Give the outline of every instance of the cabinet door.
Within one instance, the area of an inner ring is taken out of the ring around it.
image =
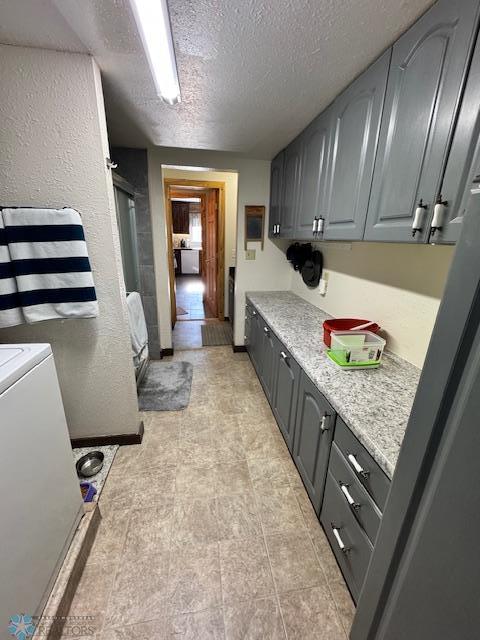
[[[282,202],[280,212],[280,237],[293,238],[298,207],[299,190],[301,175],[301,146],[300,139],[298,137],[286,148],[285,152],[284,177],[283,181]]]
[[[250,322],[249,342],[248,349],[250,358],[254,366],[258,376],[260,377],[261,365],[260,353],[261,339],[259,316],[257,311],[252,307],[251,311]]]
[[[445,164],[447,150],[473,44],[478,18],[479,0],[440,0],[394,44],[389,75],[365,234],[365,240],[404,242],[425,242],[428,234],[428,216],[432,210]],[[420,201],[428,207],[419,231],[412,238],[412,225],[416,208]]]
[[[272,399],[274,384],[275,361],[274,354],[274,336],[270,329],[263,319],[259,316],[258,330],[259,336],[259,376],[266,395],[270,403]]]
[[[430,229],[429,242],[434,243],[455,243],[458,239],[464,215],[470,205],[472,181],[480,172],[480,38],[476,46],[469,73],[463,100],[456,127],[441,188],[440,200],[445,201],[445,219],[441,221],[441,228],[437,230]]]
[[[271,167],[270,197],[269,220],[269,237],[274,237],[278,234],[277,227],[280,223],[281,215],[282,189],[283,183],[284,161],[284,151],[282,151],[272,160]]]
[[[299,193],[299,204],[295,232],[295,239],[313,239],[315,235],[314,223],[315,219],[324,218],[326,210],[325,201],[328,163],[331,116],[331,110],[327,109],[311,123],[301,136],[302,153],[301,166],[301,179]]]
[[[336,415],[332,407],[308,377],[302,372],[300,380],[294,442],[293,457],[311,500],[318,514],[321,506]]]
[[[372,181],[373,171],[391,54],[391,49],[386,52],[336,99],[332,107],[332,136],[329,173],[327,214],[324,229],[324,239],[333,240],[359,240],[363,238]]]
[[[272,409],[281,432],[291,453],[292,452],[294,435],[299,382],[301,369],[297,362],[293,359],[289,353],[278,339],[274,336],[274,389],[272,397]]]

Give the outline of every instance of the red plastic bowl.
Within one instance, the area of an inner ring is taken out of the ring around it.
[[[323,322],[324,334],[323,338],[325,344],[329,349],[331,346],[331,331],[344,331],[352,329],[357,326],[369,322],[369,320],[359,319],[344,318],[342,319],[337,319],[327,320]],[[381,327],[375,323],[365,329],[377,334]]]

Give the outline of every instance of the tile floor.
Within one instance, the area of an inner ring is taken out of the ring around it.
[[[182,350],[196,349],[202,346],[201,325],[206,323],[206,320],[200,320],[196,321],[177,321],[174,328],[172,335],[173,344],[175,351]],[[214,322],[217,320],[208,320],[208,322]]]
[[[176,276],[175,284],[177,306],[188,313],[177,316],[179,320],[200,320],[204,319],[210,315],[203,302],[204,286],[201,276],[197,275],[185,275],[181,276]]]
[[[140,640],[181,638],[195,640],[346,640],[354,611],[353,605],[335,561],[246,354],[233,354],[230,347],[213,347],[177,353],[174,359],[191,361],[195,366],[190,406],[182,412],[145,413],[145,436],[142,445],[120,448],[99,502],[103,519],[69,614],[94,616],[97,640]]]

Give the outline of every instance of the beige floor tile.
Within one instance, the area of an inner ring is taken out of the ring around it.
[[[171,623],[172,631],[171,638],[181,638],[181,640],[224,640],[225,638],[223,615],[222,609],[210,609],[194,613],[182,614],[174,616]]]
[[[121,510],[129,509],[133,505],[134,497],[134,491],[130,474],[127,476],[118,471],[118,466],[117,471],[109,473],[101,494],[99,504],[103,505],[107,508],[113,508]]]
[[[293,490],[289,485],[281,486],[273,486],[263,483],[257,483],[255,490],[255,494],[258,510],[265,533],[270,534],[285,531],[297,531],[305,528],[305,523]]]
[[[220,540],[225,540],[243,538],[254,536],[261,535],[262,531],[254,497],[252,493],[245,493],[226,496],[219,496],[216,501],[217,503],[218,535]]]
[[[162,618],[165,614],[169,561],[169,554],[166,550],[149,555],[125,555],[118,572],[110,596],[105,622],[106,628],[114,628],[154,619]]]
[[[171,640],[171,628],[169,619],[165,617],[159,619],[123,626],[119,628],[107,628],[102,631],[101,636],[98,636],[98,640],[113,640]]]
[[[328,591],[323,587],[314,587],[308,589],[286,593],[279,596],[280,605],[287,634],[288,640],[346,640],[344,632],[336,613],[334,604]]]
[[[268,557],[263,537],[257,537],[240,540],[232,540],[220,542],[220,558],[223,599],[225,604],[236,604],[240,602],[273,595],[275,591]]]
[[[216,466],[216,489],[218,495],[229,495],[239,493],[251,493],[253,488],[250,478],[249,469],[246,461],[236,461],[238,462],[227,464],[220,464]]]
[[[131,477],[131,480],[135,495],[134,502],[135,507],[148,507],[158,502],[163,503],[165,497],[175,495],[175,483],[176,467],[173,465],[168,465],[160,463],[155,468],[145,469],[141,471],[136,475]]]
[[[226,640],[285,640],[286,636],[284,630],[279,609],[276,598],[272,597],[258,600],[252,600],[248,602],[225,608],[224,612],[225,622]]]
[[[87,564],[85,567],[70,607],[68,616],[87,616],[91,619],[88,622],[89,626],[97,632],[102,628],[106,613],[110,594],[113,588],[116,566],[115,564]]]
[[[216,479],[217,475],[215,466],[193,467],[195,466],[181,464],[177,466],[176,477],[176,495],[181,498],[213,498],[216,494]]]
[[[174,543],[185,543],[189,544],[194,543],[201,543],[206,544],[218,542],[218,527],[216,499],[201,499],[177,498],[175,505],[173,532],[172,539]]]
[[[159,551],[169,552],[172,532],[174,513],[174,502],[172,497],[165,497],[162,501],[158,501],[153,505],[148,508],[132,509],[128,529],[125,540],[124,553],[136,557],[148,554],[149,555]]]
[[[276,535],[266,536],[267,545],[273,576],[278,593],[318,586],[326,583],[325,577],[318,561],[311,542],[304,532],[294,532],[292,533],[284,533]]]
[[[286,465],[284,460],[280,458],[275,458],[267,457],[265,458],[253,458],[249,459],[248,464],[251,479],[254,487],[261,487],[267,484],[271,486],[284,486],[290,484],[289,477],[287,473]]]
[[[178,445],[178,456],[177,460],[178,464],[191,464],[195,466],[207,466],[217,463],[216,453],[209,432],[202,432],[188,437],[180,438]]]
[[[221,606],[221,583],[218,544],[202,545],[195,544],[172,548],[170,566],[168,593],[168,605],[171,615],[196,612],[211,608],[217,608]]]
[[[103,508],[99,505],[101,516],[101,521],[94,542],[87,559],[87,563],[115,563],[120,559],[125,541],[131,510],[126,508],[126,510]]]

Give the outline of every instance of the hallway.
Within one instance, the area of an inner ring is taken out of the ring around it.
[[[234,354],[229,346],[176,353],[172,360],[189,360],[194,366],[191,401],[186,411],[144,414],[145,436],[142,445],[120,448],[100,500],[103,519],[69,615],[93,614],[97,640],[162,640],[167,638],[245,640],[346,640],[354,609],[343,579],[246,354]]]
[[[200,275],[176,275],[175,279],[176,289],[177,317],[177,321],[200,320],[207,318],[211,316],[203,301],[203,297],[205,289],[204,283]]]

